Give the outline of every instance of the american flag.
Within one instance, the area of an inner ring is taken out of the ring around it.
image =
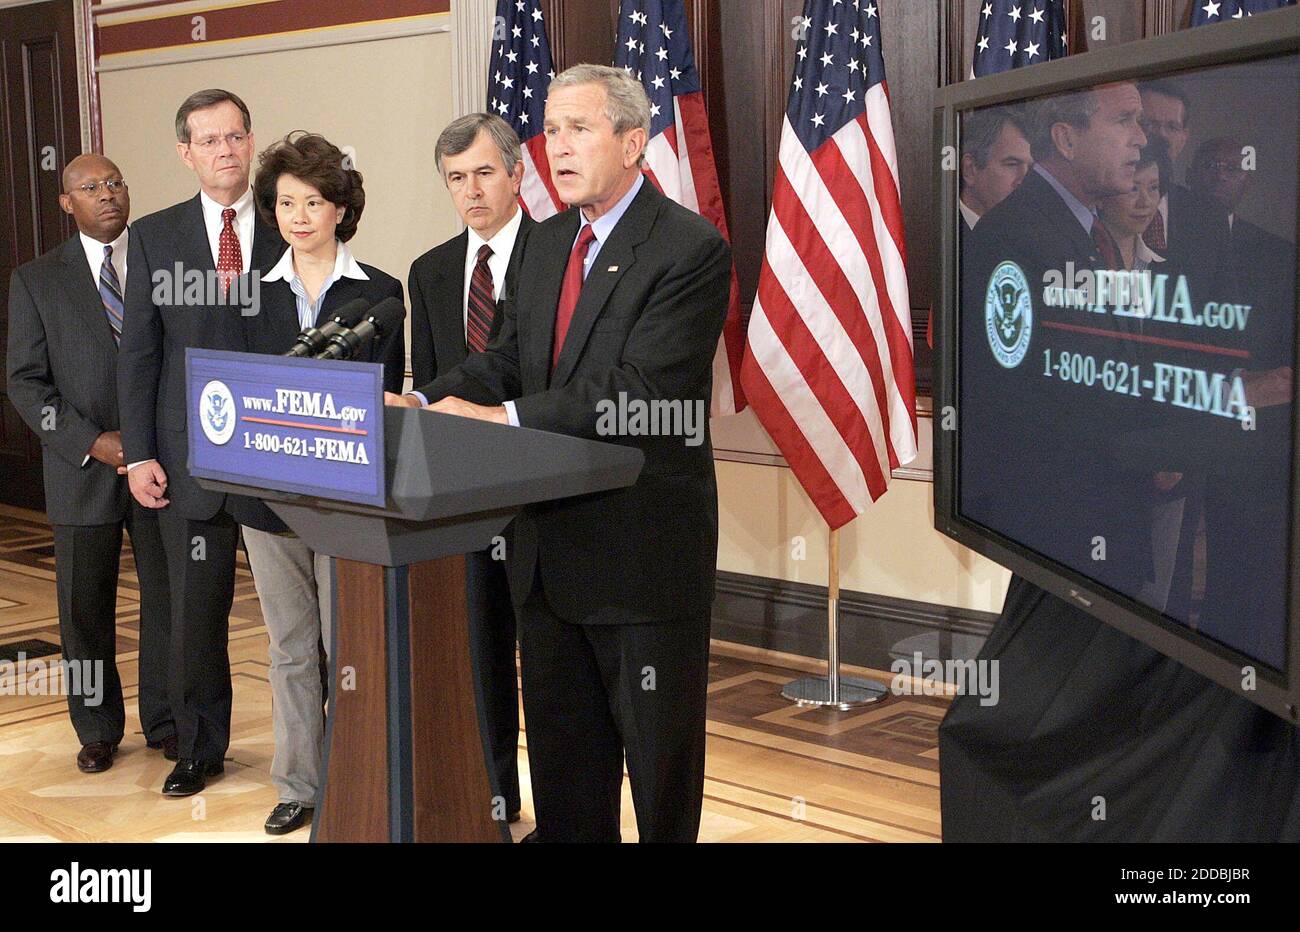
[[[646,175],[666,196],[711,221],[726,240],[729,235],[715,164],[700,78],[694,63],[682,0],[622,0],[614,64],[637,77],[651,101],[651,130],[645,156]],[[714,357],[712,416],[735,414],[746,406],[738,379],[743,346],[739,290],[733,266],[730,302],[723,334]]]
[[[511,124],[523,144],[524,176],[520,194],[521,204],[535,220],[544,220],[565,208],[552,183],[543,130],[544,106],[550,81],[554,76],[553,64],[545,29],[540,0],[498,0],[488,77],[488,108]]]
[[[915,392],[904,236],[893,131],[882,53],[878,0],[807,0],[799,25],[795,69],[782,133],[765,251],[741,374],[747,400],[832,530],[850,521],[887,490],[891,470],[916,456]]]
[[[1296,0],[1217,0],[1196,0],[1191,15],[1191,26],[1200,26],[1235,19],[1240,19],[1262,13],[1295,5]]]
[[[1063,0],[985,0],[981,6],[973,62],[973,76],[977,77],[1043,61],[1064,57],[1068,51]]]

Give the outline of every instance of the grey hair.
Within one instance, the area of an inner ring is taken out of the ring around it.
[[[563,71],[552,80],[548,92],[553,92],[556,88],[571,87],[588,84],[597,84],[606,91],[605,114],[613,127],[614,134],[621,135],[639,127],[649,136],[651,113],[650,102],[642,85],[628,72],[621,68],[584,63],[573,66]]]
[[[234,93],[221,89],[204,89],[191,94],[181,105],[176,114],[175,123],[176,136],[179,142],[187,144],[190,142],[190,131],[188,125],[188,116],[193,112],[209,108],[228,101],[234,104],[242,114],[245,133],[251,132],[251,114],[245,103]]]
[[[485,131],[498,149],[507,174],[513,174],[515,165],[521,160],[521,146],[519,138],[513,128],[498,115],[482,112],[477,112],[458,118],[446,126],[439,136],[435,146],[435,164],[439,173],[443,174],[443,159],[463,153],[474,144],[480,131]]]
[[[1081,130],[1087,129],[1100,105],[1099,99],[1092,88],[1050,96],[1029,102],[1025,109],[1025,114],[1032,155],[1035,161],[1041,161],[1057,153],[1056,146],[1052,136],[1052,128],[1059,123],[1065,123]]]

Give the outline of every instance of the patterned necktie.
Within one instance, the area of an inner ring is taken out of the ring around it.
[[[485,244],[480,247],[470,283],[467,307],[467,346],[471,352],[482,352],[487,345],[493,321],[495,309],[493,278],[488,262],[493,253],[491,247]]]
[[[1167,247],[1164,219],[1158,210],[1143,234],[1143,239],[1149,248],[1163,257]]]
[[[104,245],[104,256],[99,275],[98,288],[101,298],[112,332],[115,343],[120,344],[124,315],[124,307],[119,279],[111,260],[113,249],[112,245]]]
[[[591,223],[582,227],[571,253],[564,277],[556,314],[554,341],[551,367],[553,372],[561,352],[584,282],[583,270],[588,249],[595,237]]]
[[[222,211],[223,225],[219,240],[217,271],[221,282],[223,297],[228,293],[231,281],[242,273],[242,254],[239,240],[233,225],[236,212],[233,208],[227,208]]]

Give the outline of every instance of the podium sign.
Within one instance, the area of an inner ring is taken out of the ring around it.
[[[308,359],[186,348],[189,468],[194,477],[228,482],[253,483],[265,488],[339,501],[380,506],[386,503],[383,416],[383,368],[381,364]]]

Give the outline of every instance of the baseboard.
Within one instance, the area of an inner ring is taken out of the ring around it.
[[[970,659],[976,657],[998,616],[992,613],[855,591],[840,590],[840,656],[842,663],[879,670],[889,670],[893,659],[910,658],[918,651],[928,660]],[[722,571],[717,574],[712,630],[713,639],[810,658],[826,659],[827,651],[826,587]]]

